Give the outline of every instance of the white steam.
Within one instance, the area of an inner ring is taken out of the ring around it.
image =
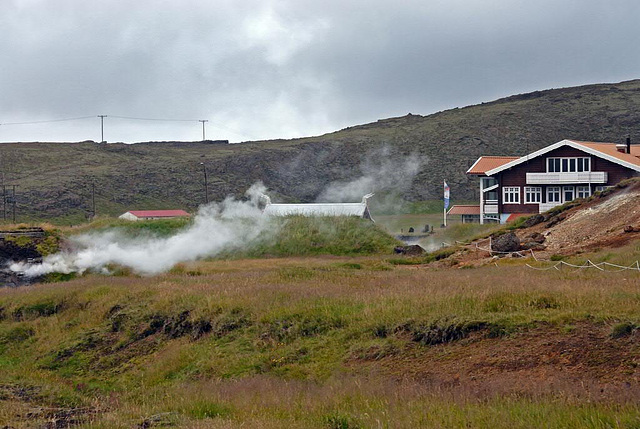
[[[230,197],[221,203],[203,206],[195,216],[192,224],[187,228],[170,237],[129,238],[115,231],[87,234],[74,238],[73,243],[78,250],[59,253],[45,257],[41,264],[14,263],[9,267],[12,271],[21,272],[30,277],[38,276],[53,272],[68,273],[75,272],[82,273],[86,271],[106,272],[109,265],[117,265],[127,267],[140,274],[151,275],[167,271],[177,263],[195,260],[216,255],[227,250],[246,246],[273,224],[268,224],[268,217],[264,216],[258,206],[260,196],[265,190],[261,183],[254,185],[246,192],[251,201],[243,202]]]
[[[420,170],[425,161],[418,156],[392,157],[389,147],[384,147],[368,155],[359,167],[361,173],[357,178],[350,180],[333,182],[324,189],[317,199],[320,202],[348,202],[359,201],[365,195],[369,193],[392,192],[401,192],[410,187],[414,178]]]

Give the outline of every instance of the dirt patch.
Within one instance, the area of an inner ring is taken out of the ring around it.
[[[568,254],[600,247],[618,247],[640,238],[640,186],[636,185],[619,191],[601,199],[596,199],[566,212],[562,221],[549,228],[533,227],[540,229],[539,233],[544,234],[548,252]]]
[[[406,348],[373,361],[362,360],[351,361],[350,365],[367,367],[403,380],[412,379],[434,389],[452,390],[460,394],[480,397],[499,394],[523,394],[528,395],[561,394],[573,397],[616,401],[635,400],[640,394],[640,334],[636,331],[631,335],[615,339],[611,337],[611,326],[588,323],[582,323],[572,327],[562,328],[545,325],[503,338],[489,338],[481,333],[473,333],[458,342],[428,346],[409,344]]]

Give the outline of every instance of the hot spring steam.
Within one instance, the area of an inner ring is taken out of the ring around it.
[[[260,184],[255,184],[245,193],[250,197],[249,201],[239,201],[230,197],[221,203],[204,206],[199,210],[190,226],[170,237],[146,237],[130,238],[116,231],[86,234],[73,238],[72,242],[77,250],[59,253],[45,257],[42,263],[37,264],[19,263],[12,263],[9,268],[15,272],[22,272],[25,276],[33,277],[55,272],[66,273],[91,271],[106,272],[109,265],[117,265],[130,268],[137,273],[145,275],[152,275],[164,272],[172,268],[177,263],[191,261],[216,255],[227,250],[247,246],[269,227],[273,225],[262,213],[258,206],[259,199],[265,188]]]

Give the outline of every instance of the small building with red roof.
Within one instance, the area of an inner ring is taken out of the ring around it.
[[[640,146],[631,144],[630,137],[624,144],[582,141],[565,139],[523,156],[482,156],[467,170],[467,175],[478,177],[480,191],[479,206],[452,207],[449,213],[476,217],[480,223],[491,222],[505,223],[522,215],[540,213],[577,198],[586,198],[594,193],[615,185],[625,179],[640,175]]]
[[[183,210],[133,210],[125,213],[119,216],[120,219],[135,221],[141,220],[164,219],[175,218],[188,217],[191,215]]]

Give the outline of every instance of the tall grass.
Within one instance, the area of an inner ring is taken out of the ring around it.
[[[99,412],[91,417],[93,427],[131,427],[157,414],[186,427],[531,427],[544,418],[550,427],[635,427],[640,410],[632,399],[636,385],[616,391],[615,396],[602,395],[593,374],[607,368],[606,361],[585,360],[590,371],[574,372],[565,380],[539,378],[535,383],[519,382],[527,367],[509,378],[509,371],[491,366],[491,354],[503,349],[523,359],[532,359],[527,344],[538,337],[530,332],[540,329],[547,342],[585,327],[600,337],[609,339],[620,322],[631,326],[629,332],[607,341],[632,341],[639,318],[638,273],[560,272],[535,272],[521,266],[491,267],[468,270],[437,270],[397,268],[378,269],[385,259],[371,257],[321,257],[209,261],[182,265],[177,271],[153,278],[85,276],[69,282],[0,290],[0,399],[0,423],[15,425],[16,409],[27,410],[35,404],[48,407],[96,407]],[[482,367],[452,366],[458,358],[463,362],[484,362],[494,381],[472,382],[465,374],[483,377]],[[16,387],[32,393],[28,404],[15,392]],[[620,365],[633,372],[632,360],[622,357]],[[427,376],[423,370],[440,371]]]

